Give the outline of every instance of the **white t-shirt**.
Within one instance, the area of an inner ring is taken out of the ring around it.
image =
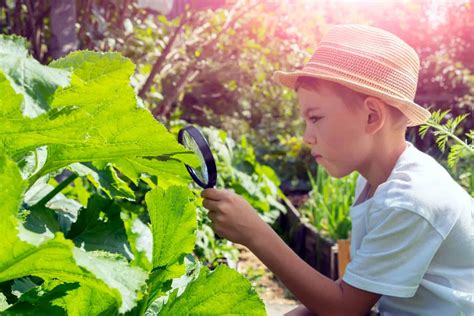
[[[463,315],[474,315],[474,201],[466,191],[453,180],[446,170],[431,157],[415,148],[411,143],[407,142],[407,147],[398,159],[388,179],[378,187],[372,197],[362,202],[356,200],[350,211],[352,221],[351,244],[351,262],[347,265],[343,280],[352,286],[383,295],[377,304],[381,315]],[[365,194],[367,181],[360,175],[356,187],[356,198]]]

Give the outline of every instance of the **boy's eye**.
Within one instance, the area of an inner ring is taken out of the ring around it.
[[[320,119],[321,119],[321,117],[315,116],[311,116],[310,118],[309,116],[309,121],[314,124],[315,123]]]

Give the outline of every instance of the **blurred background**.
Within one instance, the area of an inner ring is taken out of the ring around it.
[[[284,191],[307,191],[311,188],[306,169],[313,168],[311,158],[301,139],[302,123],[298,117],[295,93],[277,85],[270,79],[274,70],[291,70],[302,66],[312,54],[318,41],[331,25],[343,23],[360,23],[377,26],[398,35],[416,50],[421,60],[421,65],[416,102],[434,110],[451,110],[447,118],[473,112],[474,66],[474,10],[470,0],[403,0],[399,1],[349,0],[234,1],[216,0],[83,0],[0,0],[0,33],[21,35],[29,39],[32,56],[45,64],[74,50],[83,49],[106,51],[117,51],[132,59],[137,68],[132,81],[137,93],[156,118],[169,126],[171,120],[180,119],[203,126],[213,126],[224,130],[236,140],[245,135],[253,146],[258,160],[273,167],[281,180]],[[407,136],[419,148],[439,159],[447,156],[439,151],[431,134],[422,139],[417,134],[416,128],[411,128]],[[461,134],[473,128],[474,120],[469,117],[461,123],[457,132]]]

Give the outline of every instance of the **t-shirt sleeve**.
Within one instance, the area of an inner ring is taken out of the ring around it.
[[[441,244],[443,238],[424,217],[411,211],[395,208],[376,210],[369,216],[367,222],[368,233],[363,237],[360,248],[353,253],[351,262],[347,265],[343,280],[354,287],[379,294],[400,297],[413,297],[431,261]]]

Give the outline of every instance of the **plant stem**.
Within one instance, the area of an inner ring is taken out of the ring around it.
[[[63,181],[55,188],[34,205],[35,207],[38,206],[42,206],[46,204],[48,202],[57,194],[63,189],[76,179],[79,176],[76,174],[72,174],[67,178]]]
[[[467,149],[469,152],[474,153],[474,149],[472,148],[467,144],[455,135],[445,128],[442,127],[444,126],[440,126],[427,122],[425,124],[446,134],[452,138]]]

